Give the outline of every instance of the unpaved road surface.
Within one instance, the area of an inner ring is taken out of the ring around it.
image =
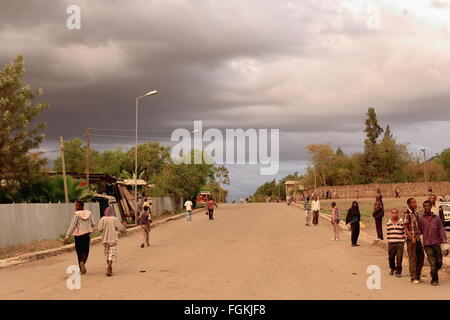
[[[404,276],[399,279],[388,275],[387,253],[363,243],[360,247],[351,248],[348,231],[341,234],[341,241],[331,241],[331,228],[323,219],[317,227],[305,227],[303,210],[293,207],[288,207],[284,204],[226,204],[215,210],[215,221],[211,221],[202,213],[194,214],[192,223],[182,219],[161,225],[151,231],[151,247],[140,248],[140,234],[121,238],[118,247],[118,261],[114,265],[114,277],[105,277],[105,261],[102,245],[92,246],[87,266],[88,274],[81,276],[81,289],[69,290],[66,286],[66,267],[77,263],[75,252],[68,253],[19,266],[0,269],[0,299],[448,299],[450,290],[450,276],[442,271],[440,287],[430,287],[427,267],[424,272],[427,276],[421,285],[411,285],[407,272],[407,256],[404,257]],[[378,265],[381,269],[381,289],[368,290],[366,282],[369,276],[366,272],[369,265]]]

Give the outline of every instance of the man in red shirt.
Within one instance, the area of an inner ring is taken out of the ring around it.
[[[212,197],[207,203],[207,207],[209,218],[209,220],[214,220],[213,217],[214,210],[214,206],[218,208],[217,204],[216,203]]]

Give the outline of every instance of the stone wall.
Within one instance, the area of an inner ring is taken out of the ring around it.
[[[348,186],[341,186],[319,187],[317,189],[322,198],[322,193],[328,190],[332,192],[335,190],[337,194],[337,198],[357,198],[357,194],[359,194],[359,198],[374,198],[377,188],[381,188],[381,193],[385,198],[395,197],[395,187],[399,188],[401,197],[415,197],[428,195],[429,188],[439,197],[443,195],[450,196],[450,181],[444,181],[440,182],[435,182],[423,183],[425,182],[411,183],[385,184],[352,185]],[[307,190],[308,195],[315,190]]]

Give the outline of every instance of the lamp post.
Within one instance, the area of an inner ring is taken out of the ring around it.
[[[154,95],[158,93],[159,92],[155,90],[147,93],[136,98],[136,115],[135,124],[136,128],[135,133],[135,170],[134,174],[135,194],[135,223],[137,223],[138,200],[137,193],[137,166],[138,142],[138,105],[139,99],[143,98],[144,97]]]
[[[426,149],[424,148],[420,150],[422,151],[420,152],[423,152],[424,160],[424,182],[427,183],[427,173],[426,170],[427,172],[426,168],[427,170],[426,165],[427,160],[426,157]]]

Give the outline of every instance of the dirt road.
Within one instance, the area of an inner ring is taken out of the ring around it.
[[[183,219],[167,223],[151,230],[151,247],[140,249],[140,234],[121,238],[118,250],[118,261],[114,266],[114,276],[110,278],[105,277],[105,261],[102,245],[93,246],[87,265],[88,273],[81,278],[81,289],[69,290],[66,286],[66,267],[77,263],[74,252],[23,265],[0,270],[0,299],[449,299],[450,279],[448,275],[441,271],[441,287],[430,287],[428,269],[424,269],[428,277],[419,285],[411,285],[405,269],[403,278],[398,279],[388,275],[387,257],[385,252],[367,245],[351,248],[347,231],[341,235],[341,241],[331,241],[331,228],[321,219],[318,227],[305,227],[303,210],[284,204],[234,204],[222,205],[216,211],[214,221],[210,221],[203,213],[194,214],[192,223]],[[366,283],[369,275],[365,272],[370,265],[381,266],[381,289],[368,290]]]

